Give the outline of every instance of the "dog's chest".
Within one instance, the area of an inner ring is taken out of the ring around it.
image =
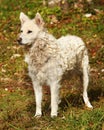
[[[29,55],[27,54],[26,53],[24,61],[28,64],[29,64]]]

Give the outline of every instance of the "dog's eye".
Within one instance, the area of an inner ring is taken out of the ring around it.
[[[32,33],[31,29],[30,31],[29,29],[27,33]]]
[[[22,33],[23,31],[24,30],[19,31]]]

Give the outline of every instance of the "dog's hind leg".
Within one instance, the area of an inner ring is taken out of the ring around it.
[[[41,109],[42,95],[42,86],[40,86],[37,82],[33,82],[33,86],[35,94],[36,102],[36,110],[35,117],[41,117],[42,114]]]
[[[90,102],[88,98],[87,87],[88,89],[89,79],[89,61],[87,53],[87,51],[85,51],[83,57],[82,62],[83,76],[83,98],[85,103],[88,108],[93,108],[93,107]]]

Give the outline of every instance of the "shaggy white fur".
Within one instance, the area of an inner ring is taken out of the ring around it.
[[[71,70],[77,70],[82,73],[83,77],[83,98],[85,103],[87,107],[92,108],[92,106],[88,98],[87,91],[88,84],[89,80],[89,62],[88,53],[84,43],[80,37],[69,35],[60,37],[62,38],[57,39],[50,34],[48,32],[44,31],[44,23],[39,13],[37,13],[35,19],[31,20],[23,13],[20,14],[21,26],[21,34],[20,34],[18,42],[21,44],[29,45],[29,49],[26,55],[25,61],[29,64],[28,65],[29,74],[32,80],[36,99],[36,112],[35,116],[41,116],[42,114],[41,108],[42,96],[42,85],[46,84],[50,86],[51,94],[51,117],[56,116],[57,116],[59,98],[58,94],[59,96],[60,81],[65,73]]]

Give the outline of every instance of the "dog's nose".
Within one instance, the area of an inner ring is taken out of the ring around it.
[[[21,44],[22,44],[22,38],[21,37],[17,39],[18,43]]]

